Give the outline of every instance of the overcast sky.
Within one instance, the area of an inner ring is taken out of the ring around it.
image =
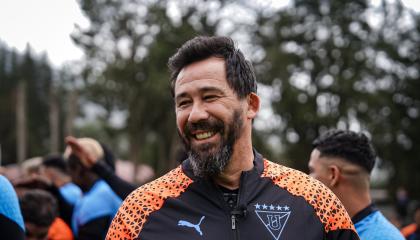
[[[73,30],[76,23],[82,26],[88,26],[88,21],[82,14],[76,0],[2,0],[0,10],[0,39],[10,47],[16,47],[20,52],[24,50],[28,42],[37,53],[43,52],[47,52],[50,60],[56,67],[66,61],[79,59],[82,55],[82,51],[73,44],[69,36]],[[420,0],[403,0],[404,4],[420,12]],[[382,0],[372,0],[373,4],[378,4]]]

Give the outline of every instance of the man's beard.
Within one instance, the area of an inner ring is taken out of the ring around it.
[[[191,167],[195,176],[206,178],[216,176],[223,171],[230,161],[234,149],[234,144],[241,134],[241,131],[243,123],[240,110],[236,109],[234,112],[231,120],[226,127],[224,122],[218,119],[212,118],[194,123],[187,123],[184,129],[184,136],[179,132],[184,145],[187,152]],[[193,134],[190,133],[196,130],[212,131],[215,134],[220,134],[221,138],[221,142],[201,144],[197,146],[192,146],[190,139],[194,138]]]

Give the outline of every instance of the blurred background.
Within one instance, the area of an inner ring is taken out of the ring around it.
[[[362,0],[346,1],[324,0],[257,1],[199,0],[152,0],[18,1],[6,0],[0,10],[0,165],[10,168],[30,158],[64,151],[64,136],[91,137],[109,145],[121,162],[116,168],[125,179],[140,183],[147,180],[135,176],[144,169],[151,176],[157,177],[177,165],[177,153],[181,146],[176,132],[174,108],[169,88],[168,58],[187,40],[198,35],[224,35],[232,37],[254,65],[259,83],[259,94],[263,99],[262,110],[254,124],[254,146],[269,159],[306,172],[312,140],[330,127],[365,132],[371,138],[379,156],[372,178],[374,197],[381,202],[394,203],[399,199],[420,199],[420,17],[420,1]]]

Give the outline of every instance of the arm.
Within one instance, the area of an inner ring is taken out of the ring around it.
[[[66,138],[66,143],[71,147],[72,153],[76,155],[81,161],[84,166],[90,169],[98,175],[109,184],[112,189],[121,199],[125,199],[130,193],[136,189],[136,187],[117,176],[113,170],[101,160],[96,156],[90,152],[80,144],[78,142],[76,138],[70,136]]]
[[[136,186],[133,185],[129,183],[117,176],[111,168],[102,161],[98,161],[92,166],[91,170],[101,177],[104,181],[108,183],[111,188],[121,199],[125,199],[130,193],[136,189]]]

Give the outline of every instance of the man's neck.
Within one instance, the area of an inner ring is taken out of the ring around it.
[[[243,171],[248,171],[252,169],[254,165],[253,164],[254,156],[251,143],[241,146],[236,145],[234,148],[235,150],[228,165],[226,167],[224,171],[214,178],[214,181],[219,185],[228,189],[234,190],[239,188],[240,182],[240,178]]]
[[[345,191],[341,191],[341,194],[337,194],[338,197],[345,207],[351,218],[353,217],[359,212],[368,206],[372,203],[370,195],[368,190],[366,191],[357,191],[353,189],[348,189]]]

